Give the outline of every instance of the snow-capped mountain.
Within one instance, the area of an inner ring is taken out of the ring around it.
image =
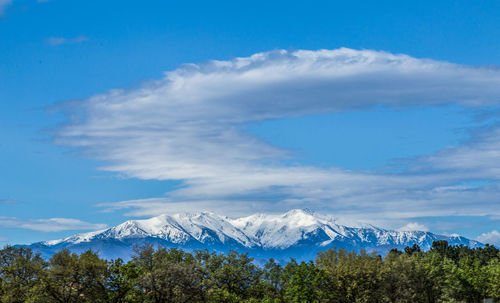
[[[144,220],[130,220],[109,229],[76,235],[64,239],[40,242],[29,246],[47,257],[59,250],[65,248],[78,252],[90,249],[98,251],[102,256],[110,258],[121,257],[125,259],[130,258],[134,246],[149,243],[189,250],[198,249],[206,249],[224,252],[230,250],[244,251],[257,258],[273,257],[279,259],[293,257],[297,259],[312,259],[318,251],[336,247],[351,250],[364,249],[384,253],[393,248],[402,249],[417,243],[424,250],[430,248],[434,240],[445,240],[452,245],[464,245],[472,247],[482,246],[481,243],[458,236],[444,236],[422,231],[399,231],[387,230],[371,226],[360,228],[338,225],[333,218],[305,210],[292,210],[283,214],[256,214],[246,217],[234,219],[208,212],[163,215]]]

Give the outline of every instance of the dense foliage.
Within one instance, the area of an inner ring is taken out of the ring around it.
[[[95,252],[89,251],[78,255],[64,249],[47,261],[25,248],[7,247],[0,251],[0,302],[66,302],[282,302],[481,302],[485,297],[500,300],[500,251],[492,246],[474,249],[450,246],[444,241],[434,242],[432,249],[426,252],[421,251],[418,246],[408,247],[403,251],[392,250],[383,258],[377,254],[358,253],[341,250],[329,250],[318,254],[315,262],[298,262],[292,259],[284,266],[271,259],[262,267],[256,266],[248,255],[232,251],[226,254],[217,254],[202,250],[189,253],[175,249],[154,248],[150,246],[138,247],[131,261],[124,263],[121,259],[108,261],[101,259]]]

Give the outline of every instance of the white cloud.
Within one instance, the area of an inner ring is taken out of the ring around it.
[[[498,246],[500,246],[500,234],[498,231],[494,230],[491,231],[487,233],[484,233],[477,237],[477,239],[478,241],[486,244],[486,243]]]
[[[0,217],[0,228],[15,228],[33,230],[38,231],[51,232],[69,230],[96,230],[105,228],[107,226],[104,224],[97,224],[85,222],[77,219],[65,218],[35,219],[37,220],[25,220],[17,218],[7,217]]]
[[[496,179],[500,176],[500,165],[494,165],[500,161],[500,125],[493,125],[486,129],[480,131],[476,131],[473,138],[463,146],[447,148],[433,155],[421,157],[414,163],[413,170],[432,171],[449,171],[460,172],[461,176],[479,180]]]
[[[89,38],[85,36],[78,36],[73,38],[57,37],[51,37],[47,39],[47,43],[51,45],[55,46],[63,44],[73,44],[85,42],[89,40]]]
[[[11,4],[12,0],[0,0],[0,16],[4,15],[5,9],[9,4]]]
[[[314,51],[275,51],[227,61],[213,61],[203,64],[188,64],[165,74],[164,78],[132,91],[116,90],[81,101],[60,105],[69,118],[68,123],[57,130],[56,142],[82,148],[85,153],[109,163],[104,169],[140,179],[182,180],[184,186],[159,198],[122,202],[106,206],[112,208],[132,208],[131,215],[152,215],[167,211],[206,208],[239,215],[256,211],[278,211],[299,207],[306,207],[335,213],[339,216],[363,218],[382,216],[386,218],[444,215],[469,215],[500,214],[496,204],[500,188],[495,184],[477,187],[459,185],[465,180],[480,178],[497,178],[500,167],[496,129],[486,130],[474,141],[410,162],[408,170],[395,174],[357,172],[336,168],[323,168],[282,164],[281,160],[291,157],[290,152],[270,145],[244,131],[245,124],[268,119],[373,108],[378,105],[389,107],[434,106],[452,104],[476,108],[500,106],[500,69],[472,67],[375,51],[339,49]]]
[[[429,230],[426,226],[421,224],[417,222],[411,222],[401,227],[397,230],[402,231],[427,231]]]

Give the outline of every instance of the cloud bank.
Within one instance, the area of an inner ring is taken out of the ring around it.
[[[377,216],[388,218],[408,218],[418,216],[500,214],[496,203],[500,188],[495,182],[480,186],[463,185],[470,180],[497,180],[500,172],[500,127],[494,126],[479,131],[471,142],[411,160],[407,168],[397,173],[375,173],[351,171],[335,167],[325,168],[284,164],[291,156],[290,152],[271,145],[245,131],[245,125],[268,119],[371,109],[377,106],[397,108],[456,104],[472,108],[494,108],[500,105],[500,70],[496,68],[467,66],[370,50],[343,49],[308,51],[273,51],[227,61],[212,61],[202,64],[186,64],[175,70],[165,73],[165,77],[134,90],[114,90],[77,102],[66,103],[58,107],[68,116],[68,122],[56,130],[55,142],[80,148],[84,153],[110,164],[102,168],[131,178],[166,180],[181,180],[183,186],[161,197],[105,204],[106,210],[129,209],[130,215],[153,215],[162,212],[208,209],[231,215],[241,215],[257,211],[278,211],[299,207],[308,207],[347,217],[366,218]]]
[[[105,224],[97,224],[85,222],[77,219],[67,218],[53,218],[47,219],[25,220],[17,218],[7,217],[0,217],[0,228],[16,228],[32,230],[37,231],[52,232],[70,230],[94,230],[103,229],[107,227]]]
[[[477,237],[477,240],[483,243],[487,243],[490,244],[495,245],[498,247],[500,247],[500,234],[498,231],[494,230],[493,230],[490,232],[481,234],[481,235]]]

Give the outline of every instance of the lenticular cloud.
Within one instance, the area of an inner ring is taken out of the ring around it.
[[[280,160],[289,156],[287,152],[242,131],[242,124],[268,119],[323,113],[369,109],[375,106],[395,107],[428,106],[455,104],[470,107],[494,107],[500,105],[500,69],[473,67],[382,52],[366,50],[337,49],[313,51],[273,51],[227,61],[212,61],[202,64],[187,64],[166,73],[164,78],[134,90],[114,90],[65,106],[70,121],[57,131],[56,141],[62,144],[83,147],[83,151],[110,164],[105,169],[141,179],[182,180],[185,186],[154,203],[185,205],[210,201],[214,207],[229,202],[247,209],[250,196],[256,204],[286,209],[307,203],[311,206],[343,212],[376,210],[404,216],[423,215],[434,212],[436,199],[446,207],[468,188],[458,187],[445,195],[440,187],[450,191],[450,186],[470,177],[452,170],[432,172],[433,161],[447,153],[443,152],[428,158],[433,160],[418,165],[427,169],[395,175],[360,173],[340,169],[281,165]],[[490,211],[489,193],[498,189],[489,187],[480,206],[462,202],[464,212],[476,207],[475,214]],[[150,203],[123,204],[147,212]],[[479,176],[482,170],[471,164],[470,170]],[[474,153],[474,142],[461,151]],[[414,203],[414,208],[400,205],[407,200]],[[468,161],[467,155],[460,154],[460,161]]]

